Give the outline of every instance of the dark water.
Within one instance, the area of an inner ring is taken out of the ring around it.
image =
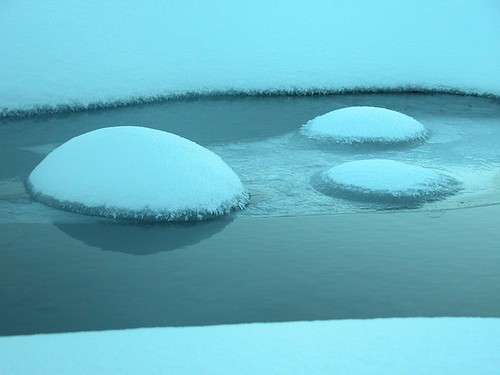
[[[0,333],[5,335],[154,326],[185,326],[230,323],[331,319],[420,316],[500,316],[500,235],[499,226],[500,206],[432,212],[354,214],[284,218],[237,218],[233,221],[215,222],[199,226],[124,227],[107,224],[1,224]]]
[[[77,134],[103,126],[132,124],[158,127],[178,133],[204,144],[222,148],[227,143],[252,142],[285,134],[308,119],[337,105],[376,102],[381,105],[406,102],[408,106],[426,103],[448,103],[444,111],[458,115],[471,106],[471,119],[477,119],[477,131],[488,117],[493,119],[499,104],[480,98],[404,96],[381,95],[373,97],[277,98],[243,98],[232,101],[219,99],[172,103],[99,112],[4,122],[0,126],[0,199],[3,209],[0,213],[0,335],[111,329],[153,326],[184,326],[229,323],[329,319],[420,316],[500,316],[500,206],[495,205],[453,210],[428,210],[322,215],[295,214],[288,217],[255,217],[241,214],[223,220],[194,224],[146,226],[134,226],[29,208],[32,204],[22,188],[22,180],[44,155],[33,151],[33,147],[60,143]]]

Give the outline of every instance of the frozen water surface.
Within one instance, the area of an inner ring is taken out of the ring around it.
[[[335,165],[350,161],[375,158],[389,159],[440,170],[461,182],[462,188],[460,192],[443,200],[422,205],[419,210],[459,208],[500,202],[500,149],[497,144],[500,137],[500,103],[493,99],[444,95],[384,94],[304,97],[216,97],[183,101],[176,101],[104,111],[78,113],[3,122],[0,128],[0,164],[0,220],[10,222],[23,221],[62,221],[86,220],[76,215],[58,212],[31,201],[24,190],[23,181],[45,154],[58,145],[79,134],[102,127],[135,124],[170,131],[195,141],[215,152],[240,176],[251,197],[250,206],[240,215],[261,216],[284,216],[341,213],[394,208],[375,201],[357,202],[325,195],[317,191],[311,183],[311,177]],[[300,127],[310,119],[329,111],[352,105],[380,106],[405,113],[420,121],[430,133],[426,143],[411,146],[390,147],[370,145],[349,145],[319,144],[300,135]]]

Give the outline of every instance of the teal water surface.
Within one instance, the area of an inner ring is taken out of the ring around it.
[[[492,99],[439,95],[355,95],[318,97],[234,98],[208,98],[100,111],[3,121],[0,127],[0,335],[127,328],[151,326],[182,326],[249,322],[418,316],[500,316],[500,251],[498,176],[500,163],[500,104]],[[124,224],[55,210],[31,201],[22,182],[41,159],[57,145],[85,131],[115,125],[143,125],[171,131],[191,139],[217,152],[239,173],[253,197],[248,209],[231,217],[206,223],[142,226]],[[336,163],[370,157],[390,158],[444,170],[462,181],[464,189],[454,196],[410,210],[386,210],[374,202],[357,203],[320,194],[309,184],[312,175]],[[395,148],[354,148],[313,144],[300,136],[297,129],[309,119],[325,112],[347,105],[378,105],[405,112],[423,122],[432,133],[426,144]]]

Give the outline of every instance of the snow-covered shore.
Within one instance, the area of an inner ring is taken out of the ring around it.
[[[352,90],[440,90],[479,94],[500,95],[500,3],[495,0],[446,0],[438,2],[430,0],[400,2],[396,0],[318,1],[313,3],[259,0],[245,3],[220,0],[205,2],[190,0],[162,2],[152,0],[138,1],[16,0],[0,4],[0,31],[3,55],[0,61],[0,117],[42,110],[70,110],[119,105],[187,94],[234,93],[266,94],[287,93],[303,94]]]
[[[9,375],[96,374],[177,374],[216,374],[220,375],[249,374],[347,374],[366,375],[370,374],[475,375],[497,375],[500,367],[500,319],[460,318],[412,318],[408,319],[385,319],[303,322],[179,328],[160,328],[9,337],[0,337],[0,373]]]

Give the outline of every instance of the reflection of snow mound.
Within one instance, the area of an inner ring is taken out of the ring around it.
[[[71,139],[50,153],[34,170],[29,177],[28,186],[35,198],[47,204],[81,213],[109,217],[151,221],[173,221],[198,220],[227,213],[233,209],[245,207],[248,197],[239,178],[219,156],[191,141],[167,132],[142,127],[113,127],[96,130]]]
[[[167,226],[163,225],[134,225],[105,221],[97,221],[90,223],[81,223],[55,222],[54,225],[63,232],[76,240],[84,243],[89,246],[108,251],[113,251],[136,255],[145,255],[179,249],[196,244],[216,234],[232,222],[232,218],[228,217],[196,223],[190,222],[173,223]]]
[[[333,111],[317,117],[305,124],[302,129],[302,133],[310,138],[324,140],[330,140],[339,143],[351,144],[354,143],[401,143],[421,141],[426,138],[427,133],[423,125],[413,118],[404,114],[384,108],[360,106],[354,106]]]
[[[364,200],[396,202],[419,202],[435,200],[456,192],[460,185],[458,181],[451,177],[434,170],[390,160],[377,159],[348,162],[338,165],[321,174],[319,186],[320,190],[331,194],[353,199]]]

